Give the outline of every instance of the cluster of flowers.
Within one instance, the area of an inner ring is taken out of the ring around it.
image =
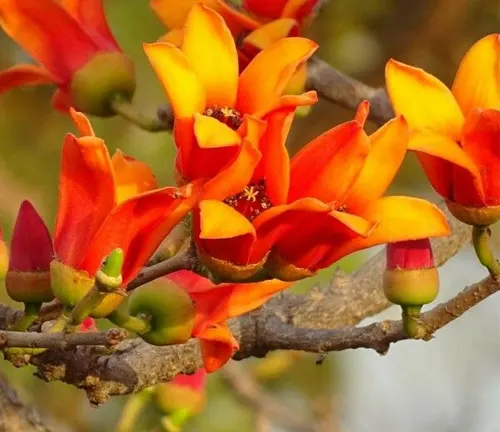
[[[452,91],[427,72],[390,60],[386,70],[388,92],[397,116],[368,137],[363,128],[370,111],[368,101],[359,106],[355,119],[332,128],[312,141],[291,159],[285,145],[297,107],[314,105],[318,97],[314,91],[303,93],[307,61],[318,47],[313,41],[297,36],[310,17],[316,1],[244,1],[245,14],[220,0],[192,1],[152,0],[153,8],[172,30],[159,42],[144,45],[144,50],[167,95],[175,117],[173,133],[177,152],[175,167],[177,187],[158,188],[149,167],[118,151],[111,157],[84,114],[112,116],[115,102],[132,99],[135,87],[133,63],[120,49],[108,29],[100,0],[3,0],[0,4],[0,26],[44,66],[14,66],[0,74],[0,92],[20,84],[55,83],[58,88],[53,104],[70,115],[79,134],[64,137],[59,185],[59,202],[53,237],[31,203],[21,205],[11,244],[11,256],[6,279],[10,297],[30,305],[57,299],[69,310],[76,307],[95,283],[108,258],[120,250],[119,272],[118,288],[125,291],[176,224],[190,214],[198,257],[218,284],[186,270],[171,274],[141,298],[137,289],[130,300],[136,313],[155,312],[169,316],[189,316],[186,336],[155,328],[141,335],[151,343],[174,343],[192,336],[200,340],[206,371],[215,371],[229,359],[238,345],[225,322],[259,306],[296,280],[308,277],[351,253],[375,245],[425,239],[450,234],[446,218],[438,208],[425,200],[402,196],[383,197],[409,150],[416,152],[431,183],[459,219],[472,225],[488,226],[500,218],[500,186],[496,169],[500,162],[497,144],[500,137],[499,36],[487,36],[472,47],[460,66]],[[124,295],[113,291],[89,314],[94,317],[115,316]],[[165,301],[158,301],[159,291],[170,293]]]

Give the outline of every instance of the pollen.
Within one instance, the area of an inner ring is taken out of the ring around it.
[[[233,108],[225,106],[221,107],[214,105],[210,105],[204,110],[203,114],[216,119],[225,124],[232,129],[236,130],[240,127],[243,122],[243,117],[241,113],[237,110]]]
[[[231,197],[227,198],[224,202],[235,209],[252,222],[254,219],[265,211],[273,206],[272,202],[267,194],[266,189],[265,180],[261,180],[258,182],[247,186],[239,193]]]

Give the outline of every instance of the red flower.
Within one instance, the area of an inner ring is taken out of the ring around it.
[[[270,0],[266,1],[256,0],[243,0],[243,8],[254,14],[268,19],[291,18],[301,22],[311,15],[318,1],[319,0]]]
[[[168,233],[190,210],[195,203],[199,188],[198,184],[190,184],[180,189],[169,187],[156,189],[156,182],[149,168],[144,164],[117,151],[111,159],[105,143],[94,135],[92,128],[85,116],[72,110],[71,115],[81,134],[81,139],[69,133],[64,140],[59,187],[59,201],[54,236],[56,259],[52,264],[53,274],[70,269],[71,273],[68,277],[79,281],[79,287],[66,287],[67,280],[61,285],[53,278],[53,288],[58,298],[64,303],[74,305],[93,284],[93,279],[103,260],[113,249],[120,248],[124,251],[124,261],[122,272],[124,286],[135,277]],[[73,271],[78,271],[78,276]]]
[[[100,98],[106,99],[117,93],[122,97],[131,98],[135,88],[134,69],[132,61],[122,53],[111,33],[107,24],[101,0],[1,0],[0,5],[0,24],[5,32],[25,49],[42,66],[28,65],[16,65],[0,73],[0,93],[18,85],[56,84],[58,89],[53,98],[54,106],[66,111],[71,105],[95,115],[110,115],[109,108]],[[93,89],[99,94],[93,96],[89,95]]]
[[[212,372],[222,367],[239,347],[238,343],[234,338],[226,323],[228,319],[244,314],[261,306],[276,293],[289,287],[290,283],[274,280],[270,280],[258,283],[236,284],[225,284],[215,285],[209,280],[189,271],[182,270],[168,275],[167,278],[186,290],[194,301],[196,313],[194,329],[192,335],[199,339],[203,356],[204,366],[207,372]]]
[[[310,275],[355,251],[383,243],[447,235],[449,230],[445,217],[435,206],[424,200],[406,197],[382,197],[400,167],[406,152],[408,133],[406,122],[400,117],[393,119],[368,138],[362,127],[368,113],[368,102],[360,106],[356,120],[336,126],[308,144],[290,161],[285,145],[286,136],[275,123],[290,125],[294,113],[283,109],[281,113],[285,120],[269,121],[267,131],[261,142],[263,156],[248,185],[239,193],[219,199],[202,200],[194,218],[194,235],[202,257],[211,268],[223,269],[245,278],[260,270],[265,262],[272,276],[291,280]]]

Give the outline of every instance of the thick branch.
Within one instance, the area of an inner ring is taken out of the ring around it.
[[[370,103],[370,119],[378,124],[382,124],[395,116],[384,88],[372,88],[340,72],[324,61],[317,57],[313,57],[309,62],[308,67],[308,72],[307,89],[316,90],[320,97],[350,109],[356,110],[360,102],[367,99]]]

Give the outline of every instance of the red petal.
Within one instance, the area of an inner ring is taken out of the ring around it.
[[[205,370],[209,373],[214,372],[226,364],[232,356],[235,351],[239,349],[239,345],[228,328],[224,325],[213,324],[197,336],[200,341],[200,344],[203,360]]]

